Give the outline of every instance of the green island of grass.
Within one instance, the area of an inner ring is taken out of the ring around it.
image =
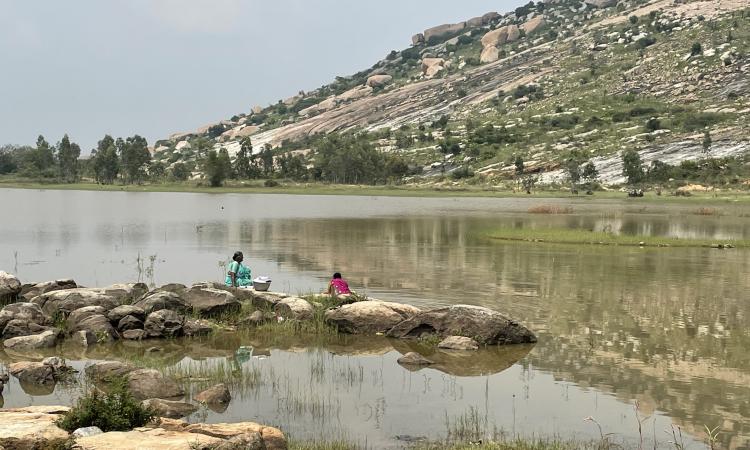
[[[543,243],[618,246],[653,247],[667,248],[672,247],[701,247],[722,249],[741,248],[750,247],[750,241],[733,239],[678,238],[658,236],[624,235],[581,229],[551,228],[540,228],[536,229],[503,227],[489,230],[482,234],[492,240]]]

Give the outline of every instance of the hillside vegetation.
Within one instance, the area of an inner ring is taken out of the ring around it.
[[[478,185],[529,190],[542,184],[590,190],[609,185],[689,189],[696,184],[743,189],[750,185],[750,142],[748,116],[750,109],[750,10],[744,0],[621,0],[555,0],[528,4],[506,13],[490,13],[459,23],[439,26],[414,35],[411,47],[391,52],[368,69],[308,92],[302,92],[267,107],[259,107],[191,132],[174,134],[155,143],[152,160],[142,166],[143,179],[192,179],[219,186],[227,179],[311,182],[437,186]],[[107,152],[98,149],[87,173],[102,183],[119,179],[100,175]]]

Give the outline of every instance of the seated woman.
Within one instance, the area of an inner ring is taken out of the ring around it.
[[[228,271],[225,282],[228,287],[244,287],[252,285],[251,275],[251,271],[249,268],[242,264],[244,257],[242,252],[238,251],[232,256],[233,262],[229,264]]]
[[[326,291],[322,294],[333,296],[343,295],[347,296],[352,294],[347,282],[343,279],[340,273],[336,272],[333,276],[332,280],[330,281]]]

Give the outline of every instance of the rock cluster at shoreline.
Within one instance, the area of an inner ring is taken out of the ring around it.
[[[23,285],[14,276],[0,271],[0,292],[9,303],[0,310],[0,336],[6,349],[21,351],[53,347],[63,338],[85,346],[109,342],[119,339],[134,340],[200,336],[210,334],[218,327],[214,319],[231,317],[241,326],[251,327],[275,320],[307,321],[322,317],[325,323],[344,333],[364,335],[384,334],[393,338],[415,339],[431,335],[443,339],[454,336],[471,338],[479,345],[496,345],[536,343],[536,336],[521,324],[495,311],[482,307],[461,305],[425,310],[406,304],[373,300],[362,301],[326,309],[319,303],[283,293],[261,292],[248,289],[233,289],[214,282],[197,283],[189,287],[181,284],[168,284],[151,290],[143,283],[117,284],[102,288],[83,288],[71,279]],[[242,315],[243,305],[252,305],[254,312]]]
[[[184,421],[164,418],[158,419],[145,427],[119,432],[103,432],[95,427],[77,430],[71,434],[58,427],[56,421],[70,409],[62,406],[31,406],[23,408],[0,410],[0,448],[14,449],[67,448],[78,450],[132,450],[150,448],[157,448],[177,450],[210,449],[218,450],[243,448],[250,449],[283,450],[287,449],[287,441],[284,435],[279,429],[249,422],[226,424],[190,424]]]

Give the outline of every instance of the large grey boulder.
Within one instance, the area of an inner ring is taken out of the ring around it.
[[[53,383],[55,380],[55,370],[53,366],[39,362],[33,362],[25,361],[10,364],[9,369],[10,374],[17,378],[20,382],[30,384],[42,384]]]
[[[140,307],[132,305],[122,305],[115,308],[107,313],[107,318],[114,324],[119,323],[124,317],[128,316],[132,316],[140,320],[144,320],[146,316],[144,309]]]
[[[59,330],[49,330],[35,335],[21,336],[7,339],[2,343],[6,349],[19,350],[29,350],[46,348],[50,348],[56,345],[59,335]]]
[[[519,323],[499,313],[484,307],[465,305],[455,305],[422,312],[396,325],[388,332],[388,336],[399,338],[417,338],[424,334],[435,334],[443,337],[454,336],[460,336],[471,337],[480,344],[487,345],[494,345],[532,343],[536,342],[536,336],[529,330]]]
[[[536,16],[523,24],[519,27],[528,35],[535,32],[542,27],[546,26],[546,22],[542,16]]]
[[[128,387],[135,398],[140,400],[144,400],[152,398],[157,398],[172,399],[184,396],[184,390],[173,380],[162,375],[162,373],[154,369],[139,369],[127,373],[126,378]]]
[[[122,332],[130,330],[136,330],[144,328],[144,322],[140,319],[134,316],[129,315],[122,318],[118,323],[117,327],[118,331]]]
[[[51,316],[59,314],[67,315],[76,310],[82,308],[89,306],[101,306],[106,312],[120,305],[118,300],[99,289],[83,288],[76,288],[49,292],[36,297],[31,301],[40,306],[45,313]]]
[[[39,325],[30,321],[18,319],[13,319],[2,329],[2,339],[7,339],[22,336],[26,336],[40,333],[51,329],[50,327]]]
[[[143,283],[127,283],[123,284],[116,284],[100,289],[106,294],[116,299],[119,304],[130,304],[135,302],[144,296],[149,290],[147,285]]]
[[[378,75],[373,75],[368,78],[365,84],[370,87],[381,87],[386,85],[392,81],[392,76],[385,74]]]
[[[185,318],[174,311],[164,309],[149,314],[144,324],[145,337],[150,338],[167,338],[176,337],[182,335]]]
[[[131,364],[118,361],[101,361],[92,364],[86,367],[85,370],[86,375],[98,381],[107,381],[118,377],[122,377],[137,369]]]
[[[174,419],[178,419],[189,416],[198,410],[198,407],[192,404],[180,401],[174,401],[157,398],[153,398],[142,401],[142,405],[155,411],[158,417],[164,417]]]
[[[87,307],[75,311],[71,314],[68,320],[69,327],[72,332],[84,331],[94,334],[99,342],[106,341],[110,341],[116,338],[118,334],[104,314],[95,312],[97,307]]]
[[[197,286],[193,286],[185,292],[184,298],[194,312],[199,314],[205,317],[221,315],[239,311],[241,308],[241,303],[233,294],[225,290],[221,290],[207,287]]]
[[[500,51],[497,47],[489,46],[490,47],[485,47],[482,51],[480,55],[480,62],[484,64],[494,62],[500,60]]]
[[[328,310],[325,314],[326,323],[338,327],[339,331],[352,334],[373,334],[386,332],[399,323],[421,312],[419,308],[409,305],[389,302],[375,301],[363,301]]]
[[[0,329],[4,329],[7,324],[14,319],[37,324],[38,325],[46,325],[50,324],[50,319],[37,304],[25,302],[19,302],[4,306],[0,312]]]
[[[437,39],[453,34],[460,32],[466,28],[466,22],[461,22],[456,24],[447,24],[441,25],[427,29],[423,34],[426,42],[429,43],[431,39]]]
[[[100,306],[88,306],[86,307],[80,308],[70,313],[67,319],[67,323],[69,327],[75,328],[77,324],[86,319],[92,316],[100,315],[104,315],[106,312],[104,308]]]
[[[618,1],[619,0],[584,0],[584,3],[593,6],[597,8],[604,8],[613,6],[617,5]]]
[[[190,311],[190,306],[181,296],[174,292],[168,291],[157,291],[148,294],[143,298],[132,305],[144,310],[145,314],[148,315],[156,311],[163,310],[170,310],[184,315]]]
[[[0,302],[12,302],[16,301],[18,295],[21,291],[22,286],[18,278],[13,275],[3,271],[0,271]]]
[[[295,297],[288,297],[279,301],[274,307],[274,311],[280,316],[286,319],[301,320],[309,320],[313,318],[314,312],[314,308],[310,303],[303,299]]]
[[[71,279],[62,279],[58,280],[44,282],[33,284],[24,284],[19,296],[25,301],[30,301],[35,297],[45,293],[59,290],[74,289],[78,287],[77,283]]]

